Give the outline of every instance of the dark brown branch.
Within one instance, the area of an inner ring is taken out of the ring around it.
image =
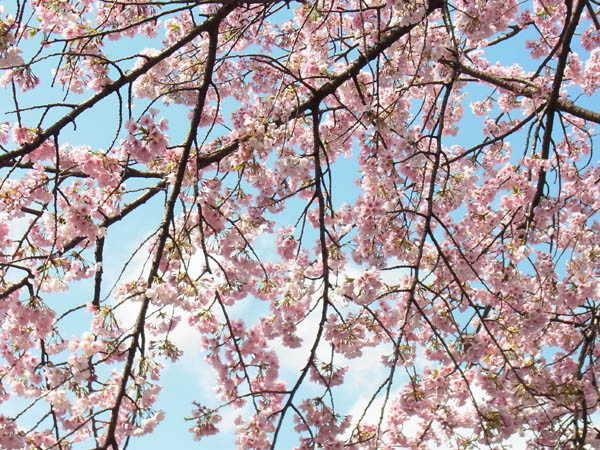
[[[45,130],[37,135],[31,142],[25,144],[16,150],[0,155],[0,167],[12,166],[14,160],[35,150],[50,137],[58,134],[67,124],[72,122],[82,113],[93,106],[101,100],[133,81],[156,65],[170,56],[204,32],[206,32],[220,22],[220,20],[235,8],[236,4],[233,2],[228,2],[211,17],[201,24],[192,29],[186,36],[154,57],[147,57],[147,61],[139,67],[106,86],[99,92],[82,103]]]
[[[29,280],[34,276],[30,274],[30,275],[22,279],[18,282],[14,284],[7,288],[4,292],[0,293],[0,299],[6,298],[7,297],[14,292],[23,287],[31,283]]]
[[[169,234],[169,228],[174,216],[175,206],[181,190],[186,169],[193,144],[196,138],[198,128],[204,107],[216,60],[217,47],[219,35],[219,23],[234,9],[234,5],[230,4],[220,9],[217,13],[204,23],[205,29],[209,35],[209,39],[207,57],[202,84],[199,90],[188,134],[178,166],[172,189],[168,199],[156,244],[153,260],[147,280],[147,286],[151,287],[158,273],[164,250]],[[135,358],[143,333],[146,317],[150,302],[149,297],[144,297],[135,324],[122,377],[106,435],[106,439],[101,449],[105,450],[109,448],[118,449],[115,434],[122,402],[126,395],[127,385],[129,381]]]
[[[95,307],[99,307],[100,303],[101,288],[103,269],[103,251],[104,247],[105,239],[104,237],[100,237],[96,243],[95,257],[97,268],[95,275],[94,286],[94,295],[92,303]]]
[[[281,126],[289,120],[301,117],[308,111],[318,107],[321,102],[328,96],[334,93],[342,84],[358,75],[363,68],[396,42],[401,38],[409,33],[417,24],[413,24],[402,27],[396,28],[383,37],[382,40],[355,59],[353,63],[345,70],[338,74],[329,81],[317,89],[314,89],[307,99],[291,110],[286,117],[280,118],[274,121],[275,125]],[[242,137],[233,141],[222,148],[212,153],[202,156],[203,160],[205,157],[206,164],[202,164],[199,168],[203,168],[222,159],[237,150],[239,143],[246,138]],[[443,3],[442,0],[431,0],[426,11],[426,17],[434,11],[442,7]]]
[[[550,95],[546,104],[546,119],[542,141],[541,158],[546,161],[550,155],[550,147],[552,136],[555,114],[558,104],[559,95],[565,72],[568,56],[570,52],[570,44],[584,7],[585,2],[579,1],[575,10],[569,18],[569,21],[563,35],[563,40]],[[532,200],[526,221],[526,230],[534,219],[534,213],[542,198],[543,194],[543,190],[546,183],[546,172],[542,167],[539,174],[538,181],[535,194]]]
[[[492,85],[511,92],[517,95],[529,98],[539,98],[540,89],[535,89],[528,80],[522,80],[522,85],[497,75],[482,71],[466,65],[460,62],[445,60],[440,60],[440,62],[446,65],[455,67],[460,72],[486,82]],[[576,105],[570,101],[557,98],[555,102],[555,109],[589,121],[600,124],[600,113],[586,109]]]
[[[368,49],[364,54],[360,54],[349,67],[329,81],[313,92],[311,96],[295,108],[289,114],[290,119],[299,117],[306,111],[311,110],[319,106],[320,102],[328,96],[332,94],[345,82],[358,75],[362,69],[400,39],[408,34],[420,22],[393,29],[376,44]],[[444,2],[441,0],[431,0],[425,14],[425,17],[429,16],[432,12],[442,7]]]
[[[303,382],[310,369],[314,364],[317,349],[321,341],[321,339],[327,319],[327,313],[330,302],[329,297],[329,291],[331,286],[329,278],[329,268],[328,264],[329,251],[326,236],[326,224],[325,220],[326,208],[326,202],[324,193],[322,188],[323,180],[323,174],[321,166],[320,153],[323,146],[319,133],[319,127],[320,121],[317,102],[312,112],[313,145],[315,172],[315,196],[318,202],[319,232],[320,253],[322,266],[323,292],[321,298],[322,304],[321,315],[319,322],[318,329],[311,348],[309,356],[306,363],[302,369],[301,373],[293,387],[285,404],[280,411],[280,415],[271,445],[271,450],[275,449],[276,444],[287,410],[293,406],[293,399]]]

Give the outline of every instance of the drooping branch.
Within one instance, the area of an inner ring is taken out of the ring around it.
[[[312,201],[316,198],[318,204],[319,236],[319,246],[322,269],[323,291],[320,300],[322,302],[320,315],[317,332],[314,338],[307,361],[293,387],[290,391],[288,398],[280,413],[280,416],[273,437],[271,444],[271,450],[275,449],[277,441],[286,413],[289,408],[294,406],[294,398],[311,368],[315,363],[316,353],[320,344],[327,318],[327,314],[330,303],[329,297],[331,288],[329,261],[329,250],[326,235],[327,234],[325,218],[326,212],[326,201],[322,186],[324,181],[320,155],[323,150],[323,145],[319,134],[320,118],[317,104],[313,107],[312,116],[313,144],[313,154],[315,170],[315,193]]]
[[[78,116],[95,105],[100,101],[135,80],[140,76],[146,73],[153,67],[166,59],[187,44],[222,21],[237,5],[233,0],[225,4],[203,23],[195,27],[181,39],[155,56],[149,56],[142,65],[104,87],[96,94],[75,107],[67,114],[43,131],[37,134],[33,140],[12,151],[0,155],[0,167],[10,167],[15,163],[16,159],[30,153],[36,149],[49,138],[58,134],[68,124],[74,122]]]
[[[147,286],[151,287],[159,272],[159,266],[162,259],[165,246],[169,235],[169,231],[174,215],[175,205],[180,193],[188,161],[195,139],[211,81],[216,59],[217,47],[219,36],[219,24],[231,9],[221,10],[221,14],[214,16],[209,24],[205,28],[209,36],[207,57],[205,65],[202,83],[199,90],[188,133],[178,165],[175,177],[164,212],[163,218],[160,227],[151,267],[147,279]],[[122,402],[126,395],[126,391],[146,319],[148,308],[150,304],[150,298],[144,296],[134,327],[125,365],[123,370],[118,392],[112,411],[111,418],[106,435],[106,439],[100,449],[105,450],[111,447],[116,450],[118,446],[115,434]]]
[[[579,0],[573,12],[569,15],[567,25],[562,37],[562,44],[558,60],[551,91],[547,99],[545,114],[546,120],[542,139],[541,158],[547,160],[550,156],[550,148],[553,131],[553,126],[561,88],[570,51],[571,42],[581,15],[585,6],[585,0]],[[546,184],[546,170],[542,168],[539,174],[535,193],[527,216],[525,229],[534,221],[535,210],[539,204],[542,198],[544,188]]]
[[[288,121],[300,117],[307,112],[319,106],[322,101],[328,96],[334,93],[341,85],[357,76],[364,67],[377,58],[386,50],[403,37],[409,34],[420,22],[419,22],[395,28],[384,35],[378,43],[368,48],[364,54],[360,54],[347,68],[333,77],[327,82],[318,88],[312,89],[310,95],[303,101],[295,107],[290,110],[284,117],[277,118],[274,122],[276,126],[281,126]],[[218,150],[208,155],[202,155],[202,158],[206,158],[207,163],[205,167],[214,162],[220,161],[223,158],[236,151],[241,141],[251,137],[246,136],[234,140]],[[425,13],[426,18],[432,13],[443,6],[443,0],[431,0]]]
[[[296,118],[305,112],[319,105],[321,101],[329,95],[333,94],[343,83],[356,77],[365,66],[378,57],[401,38],[405,36],[421,22],[417,22],[403,26],[398,27],[383,35],[380,41],[366,50],[364,54],[360,54],[347,68],[336,76],[313,92],[308,98],[290,112],[288,117],[291,119]],[[443,0],[430,0],[424,16],[426,18],[432,13],[443,6]]]

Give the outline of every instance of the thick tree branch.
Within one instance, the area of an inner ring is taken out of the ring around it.
[[[528,80],[523,80],[522,83],[516,82],[512,79],[509,80],[500,76],[485,72],[466,65],[461,62],[457,63],[447,60],[442,60],[439,62],[455,68],[462,73],[486,82],[494,86],[511,92],[517,95],[535,99],[540,99],[540,90],[533,88]],[[570,101],[557,98],[555,100],[555,109],[589,121],[600,124],[600,113],[583,108]]]
[[[313,109],[319,105],[326,97],[332,94],[345,82],[357,76],[360,71],[368,64],[379,56],[386,50],[401,38],[407,35],[419,23],[415,23],[406,26],[395,28],[382,38],[378,43],[371,47],[363,54],[358,57],[343,71],[335,76],[329,81],[313,91],[306,99],[297,106],[289,111],[285,117],[277,118],[274,122],[276,126],[281,126],[288,121],[300,117],[308,111]],[[209,155],[203,155],[200,157],[206,157],[207,165],[213,162],[216,162],[236,151],[241,141],[249,137],[247,136],[235,140],[220,149]],[[431,0],[426,11],[426,17],[436,10],[442,7],[444,1],[440,0]]]
[[[219,25],[223,18],[234,8],[221,10],[219,14],[213,17],[206,29],[209,35],[209,43],[202,84],[199,90],[187,138],[183,146],[183,151],[179,161],[175,178],[165,209],[156,244],[152,263],[146,284],[148,288],[152,286],[159,272],[159,268],[163,255],[164,250],[169,234],[169,228],[174,216],[175,205],[180,193],[191,150],[196,138],[201,116],[203,111],[215,64],[219,34]],[[115,433],[123,400],[126,395],[127,385],[129,381],[135,358],[144,329],[147,313],[151,300],[145,295],[136,320],[132,337],[115,404],[112,409],[111,419],[107,431],[105,443],[99,448],[104,449],[110,448],[118,449]]]
[[[139,67],[106,86],[96,94],[80,104],[67,114],[45,130],[37,134],[33,140],[23,145],[17,149],[0,155],[0,167],[9,167],[13,165],[16,159],[25,155],[33,151],[49,138],[58,134],[67,125],[72,122],[81,114],[92,107],[100,101],[124,86],[134,81],[140,76],[146,73],[153,67],[173,54],[187,44],[203,33],[212,28],[218,23],[237,6],[236,2],[231,1],[226,3],[213,15],[201,24],[195,27],[186,35],[174,44],[167,48],[157,55],[152,57],[147,57],[147,61]]]
[[[560,91],[562,85],[568,57],[570,52],[570,48],[571,42],[581,15],[585,6],[585,0],[578,0],[577,5],[573,12],[569,17],[565,31],[562,37],[562,45],[558,59],[556,71],[553,82],[551,91],[546,104],[544,133],[542,139],[541,158],[545,160],[549,159],[555,113],[558,106],[558,102]],[[539,204],[543,194],[543,190],[546,183],[546,171],[542,168],[540,171],[535,193],[527,216],[525,229],[527,229],[534,219],[535,210]]]

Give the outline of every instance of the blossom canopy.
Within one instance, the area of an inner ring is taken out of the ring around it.
[[[600,4],[595,0],[318,0],[281,1],[9,0],[0,10],[0,286],[0,448],[121,450],[160,433],[169,417],[178,414],[193,438],[209,448],[282,449],[502,448],[513,443],[529,448],[600,449],[598,372],[600,316],[600,164],[599,156]],[[186,383],[173,381],[168,368],[184,366],[200,381],[187,387],[175,411],[163,404]]]

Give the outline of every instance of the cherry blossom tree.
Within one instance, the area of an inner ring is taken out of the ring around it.
[[[121,450],[159,429],[166,413],[160,409],[162,370],[185,356],[175,334],[182,329],[200,346],[208,366],[199,376],[214,381],[215,396],[206,403],[191,390],[178,411],[196,440],[222,432],[224,414],[235,418],[235,446],[242,449],[498,448],[516,439],[529,448],[600,449],[597,337],[600,325],[600,167],[597,153],[598,91],[600,84],[600,3],[596,0],[303,0],[295,1],[114,0],[10,0],[0,7],[0,79],[3,117],[0,126],[0,402],[0,448]],[[354,376],[367,373],[369,391],[352,394]],[[287,355],[293,355],[297,365],[290,371]]]

